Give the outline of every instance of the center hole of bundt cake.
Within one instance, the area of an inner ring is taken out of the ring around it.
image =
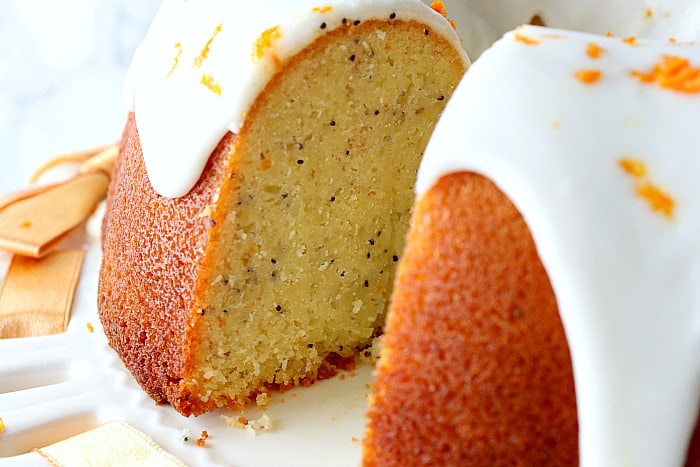
[[[231,188],[222,192],[224,214],[218,213],[214,252],[216,267],[207,274],[208,290],[205,297],[204,336],[197,358],[200,393],[216,398],[241,400],[268,385],[298,384],[302,379],[313,380],[329,353],[349,357],[370,345],[383,325],[397,262],[403,247],[414,197],[413,187],[420,158],[441,110],[461,75],[460,59],[449,43],[415,22],[371,22],[339,28],[321,38],[286,64],[255,102],[237,139],[230,163]]]

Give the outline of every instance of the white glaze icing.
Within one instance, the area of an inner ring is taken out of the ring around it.
[[[573,360],[580,429],[581,466],[681,466],[697,415],[700,396],[700,185],[700,142],[695,124],[700,120],[700,93],[684,93],[641,82],[629,73],[633,70],[648,72],[665,54],[687,57],[694,66],[700,66],[700,47],[647,41],[631,45],[619,39],[526,26],[508,34],[474,62],[448,104],[428,146],[418,175],[417,192],[423,195],[443,174],[465,170],[481,173],[495,182],[513,201],[529,225],[558,302]],[[644,162],[649,172],[646,178],[676,201],[671,217],[656,211],[635,191],[636,179],[619,166],[624,157]],[[601,80],[587,85],[575,76],[579,70],[600,70]],[[604,50],[598,60],[587,56],[588,43],[596,43]],[[535,38],[540,45],[528,45],[517,37]]]
[[[456,20],[458,32],[464,41],[464,45],[471,59],[475,60],[479,54],[505,33],[520,25],[529,23],[536,13],[551,27],[600,34],[610,33],[620,37],[631,35],[665,40],[672,37],[682,41],[697,41],[700,37],[700,2],[696,0],[621,0],[609,1],[553,0],[445,0],[451,17]]]
[[[365,21],[375,19],[388,21],[393,13],[397,20],[417,20],[451,41],[457,50],[462,51],[459,39],[452,27],[443,17],[418,0],[278,0],[257,4],[215,0],[165,0],[144,40],[137,50],[125,81],[126,108],[134,111],[147,169],[153,188],[163,196],[178,197],[187,193],[197,181],[211,152],[227,131],[238,132],[251,104],[283,62],[320,36],[342,25],[343,19]],[[260,59],[254,55],[255,44],[263,32],[278,25],[279,37]],[[201,83],[205,75],[221,88],[219,94]],[[206,58],[198,65],[196,61],[208,43]]]

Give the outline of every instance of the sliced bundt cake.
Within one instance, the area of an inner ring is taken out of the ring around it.
[[[449,21],[419,1],[384,1],[268,2],[262,12],[254,5],[219,1],[166,2],[137,53],[128,77],[127,96],[132,104],[110,190],[103,232],[103,257],[99,289],[99,313],[110,343],[142,386],[158,402],[168,401],[184,415],[199,414],[217,407],[238,408],[269,388],[310,383],[353,359],[381,330],[410,215],[417,168],[432,129],[469,61]]]

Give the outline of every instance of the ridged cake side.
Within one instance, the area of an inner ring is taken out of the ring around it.
[[[418,201],[397,278],[371,404],[370,421],[364,443],[365,465],[397,466],[417,463],[443,466],[576,465],[578,457],[576,402],[569,351],[553,293],[525,222],[507,198],[490,181],[471,173],[456,173],[443,178]]]
[[[207,211],[217,197],[220,183],[225,175],[225,161],[234,137],[231,133],[224,138],[208,163],[207,169],[195,188],[185,197],[172,200],[154,193],[146,173],[134,117],[131,113],[124,131],[120,151],[109,192],[106,214],[103,226],[103,253],[98,294],[99,313],[108,339],[139,383],[158,402],[171,401],[179,411],[191,412],[191,403],[180,393],[180,382],[186,370],[187,354],[191,344],[188,335],[195,301],[197,280],[201,265],[203,251],[212,227]]]

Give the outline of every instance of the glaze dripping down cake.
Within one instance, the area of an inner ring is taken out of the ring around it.
[[[700,184],[700,144],[692,123],[700,118],[700,47],[676,42],[607,37],[526,25],[509,33],[475,60],[443,113],[422,160],[417,182],[418,197],[388,316],[364,444],[364,465],[424,465],[670,466],[699,465],[697,420],[700,397],[700,306],[698,282],[700,275]]]
[[[196,415],[220,407],[239,409],[262,391],[311,382],[354,358],[381,330],[410,215],[417,167],[432,129],[469,62],[451,25],[443,16],[419,1],[267,2],[264,12],[222,1],[165,2],[135,58],[127,80],[129,114],[110,190],[103,232],[103,257],[99,289],[99,313],[110,343],[143,388],[158,402],[169,402],[183,415]]]

